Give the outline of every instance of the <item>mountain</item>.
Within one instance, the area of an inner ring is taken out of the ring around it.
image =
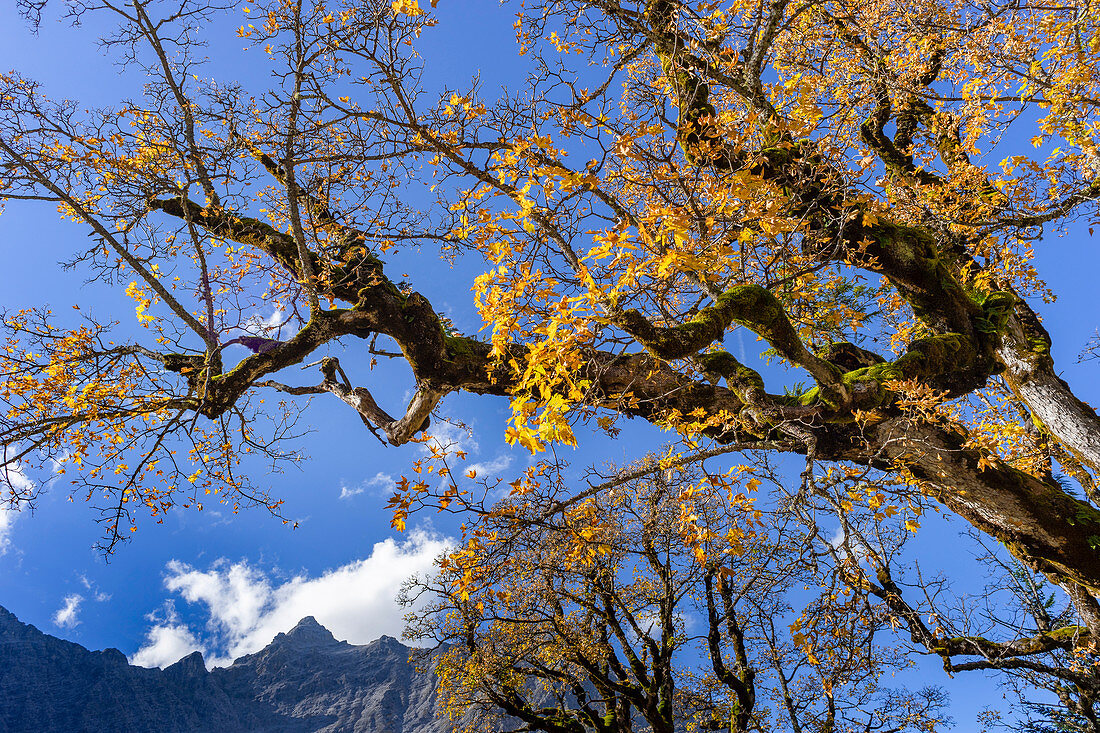
[[[208,671],[198,651],[163,670],[131,666],[116,648],[97,652],[43,633],[0,607],[0,733],[102,732],[120,733],[229,732],[284,733],[443,733],[451,727],[435,716],[435,687],[431,672],[418,671],[409,660],[411,649],[387,636],[361,647],[340,641],[310,616],[259,652],[239,658],[231,666]]]

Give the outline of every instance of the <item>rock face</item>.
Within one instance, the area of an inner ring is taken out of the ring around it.
[[[215,732],[314,733],[445,733],[451,725],[435,717],[435,684],[430,672],[419,671],[409,662],[410,648],[387,636],[361,647],[342,642],[309,616],[288,633],[279,635],[262,651],[238,659],[229,667],[208,671],[198,651],[164,670],[133,667],[116,648],[99,652],[44,634],[0,607],[0,733],[102,732],[125,733]]]

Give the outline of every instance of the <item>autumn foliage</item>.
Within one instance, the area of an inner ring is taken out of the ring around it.
[[[43,200],[88,232],[72,263],[133,300],[133,314],[52,313],[34,304],[6,315],[0,432],[10,470],[58,469],[103,510],[108,547],[149,515],[209,501],[280,506],[241,471],[253,455],[293,460],[297,413],[309,395],[335,395],[385,444],[420,441],[446,394],[466,392],[509,400],[508,442],[539,456],[640,417],[675,443],[648,467],[650,477],[743,452],[798,455],[802,476],[783,479],[756,459],[722,459],[775,488],[717,523],[752,528],[757,510],[799,522],[834,582],[904,629],[916,647],[939,656],[947,668],[1004,669],[1052,681],[1063,708],[1094,723],[1099,684],[1092,657],[1100,629],[1100,418],[1056,371],[1052,338],[1038,315],[1051,294],[1035,264],[1035,249],[1095,214],[1100,190],[1100,12],[1090,4],[940,2],[573,0],[509,5],[525,81],[509,93],[455,78],[439,89],[422,81],[432,39],[448,33],[417,0],[258,0],[230,10],[214,2],[102,2],[69,11],[106,14],[119,24],[105,45],[149,74],[143,96],[98,107],[55,99],[17,72],[0,75],[0,194],[13,206]],[[501,486],[483,486],[441,446],[400,481],[391,504],[398,527],[419,507],[466,513],[466,547],[441,567],[461,581],[450,598],[458,625],[478,592],[515,615],[501,567],[559,568],[540,578],[549,594],[572,593],[567,637],[582,657],[603,643],[577,619],[585,593],[609,590],[655,604],[650,580],[618,586],[627,565],[601,576],[605,554],[645,552],[644,503],[625,502],[611,473],[587,487],[567,486],[553,458]],[[898,548],[931,509],[963,518],[981,539],[1002,544],[1012,597],[1032,611],[1003,638],[987,638],[938,619],[896,583]],[[754,567],[755,552],[713,548],[716,527],[680,516],[661,540],[703,607],[721,578]],[[413,253],[432,250],[474,275],[472,300],[484,329],[459,333],[418,279]],[[266,89],[217,82],[191,42],[223,31],[228,16],[255,63],[271,71]],[[407,364],[413,398],[403,407],[378,403],[369,370],[379,358]],[[493,634],[517,635],[505,625],[466,650],[471,664],[495,665]],[[1064,592],[1064,613],[1031,601],[1047,583]],[[839,518],[839,540],[813,525],[816,510]],[[759,344],[767,364],[734,351],[738,339]],[[698,488],[702,507],[728,489],[713,480]],[[460,699],[500,700],[450,679]],[[534,495],[549,501],[544,527],[530,516]],[[499,521],[527,545],[501,547]],[[271,324],[255,317],[274,308],[286,318]],[[12,483],[11,503],[34,499]],[[651,511],[674,511],[664,495]],[[554,554],[596,551],[592,560]],[[36,19],[45,3],[23,3]]]

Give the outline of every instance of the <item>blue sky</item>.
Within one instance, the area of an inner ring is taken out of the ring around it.
[[[426,571],[455,528],[442,517],[418,516],[404,535],[392,533],[384,503],[393,483],[424,450],[418,445],[384,449],[364,430],[357,417],[334,398],[317,398],[305,417],[314,431],[302,441],[310,460],[283,473],[257,477],[285,501],[284,514],[300,523],[292,530],[260,510],[235,514],[219,509],[171,512],[160,526],[144,520],[134,538],[107,560],[92,548],[100,534],[95,512],[58,483],[45,493],[34,512],[0,513],[0,604],[42,630],[93,648],[116,647],[141,664],[166,664],[199,647],[210,660],[221,661],[259,648],[306,615],[313,615],[342,639],[362,644],[384,633],[400,637],[402,621],[391,597],[406,574]],[[0,308],[7,309],[48,302],[59,312],[73,305],[102,314],[129,314],[134,304],[118,292],[83,281],[81,272],[63,271],[56,265],[84,242],[85,231],[62,223],[52,207],[11,204],[0,218]],[[0,68],[15,69],[45,83],[45,93],[100,104],[140,88],[141,79],[120,72],[94,45],[94,28],[73,29],[49,16],[35,38],[8,2],[0,10]],[[1055,339],[1057,364],[1084,400],[1100,405],[1096,363],[1076,365],[1076,355],[1100,323],[1096,299],[1100,254],[1083,225],[1061,238],[1051,237],[1037,247],[1040,271],[1060,297],[1057,303],[1039,306]],[[439,6],[441,24],[424,39],[431,85],[445,79],[463,81],[480,70],[486,90],[505,82],[514,58],[510,11],[494,2],[443,1]],[[447,424],[436,425],[440,438],[463,442],[481,473],[511,476],[528,464],[527,452],[506,446],[502,438],[509,409],[505,400],[452,394],[443,404],[444,413],[472,427],[474,438]],[[473,273],[451,270],[430,251],[407,256],[418,271],[414,283],[467,334],[479,328],[469,294]],[[629,421],[619,441],[588,435],[568,457],[577,466],[606,461],[625,462],[662,440],[656,428]],[[962,724],[996,690],[973,679],[947,687],[956,701],[956,716]],[[929,520],[919,542],[946,563],[954,559],[952,537],[963,527]],[[216,76],[234,79],[258,74],[239,60],[207,69]],[[397,403],[408,384],[395,369],[381,390]],[[225,46],[210,53],[234,52],[240,42],[227,32]],[[948,684],[941,674],[927,682]]]

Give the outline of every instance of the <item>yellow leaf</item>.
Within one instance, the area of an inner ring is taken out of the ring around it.
[[[413,16],[421,15],[425,12],[419,6],[417,0],[394,0],[392,7],[395,13],[401,13]]]

